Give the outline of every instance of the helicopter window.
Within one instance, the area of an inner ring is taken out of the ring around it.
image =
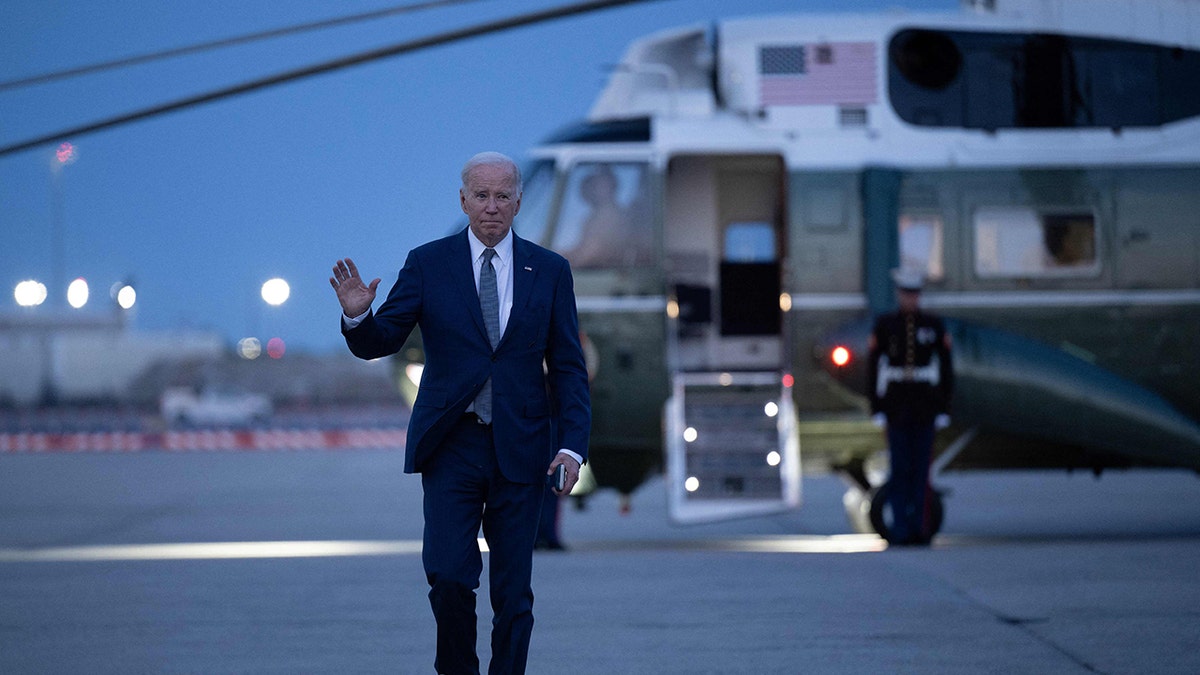
[[[552,161],[542,160],[523,170],[523,184],[520,210],[514,221],[514,227],[523,238],[541,243],[547,228],[547,221],[553,197],[555,175]]]
[[[901,267],[924,270],[927,278],[931,281],[939,281],[944,277],[943,258],[943,218],[938,214],[907,213],[901,215],[898,222],[900,258]]]
[[[1102,48],[1081,50],[1077,55],[1079,86],[1085,101],[1095,102],[1089,106],[1080,106],[1080,123],[1089,126],[1118,127],[1125,126],[1151,126],[1159,124],[1158,54],[1146,50]]]
[[[1070,212],[1042,213],[1026,208],[997,207],[980,209],[974,219],[976,272],[983,277],[1041,277],[1094,275],[1099,269],[1096,247],[1094,216],[1090,213]]]
[[[1034,33],[992,33],[909,29],[898,32],[889,43],[889,98],[897,114],[908,123],[923,126],[994,130],[1016,128],[1110,128],[1158,126],[1200,115],[1200,97],[1194,84],[1200,76],[1200,51],[1135,42]]]
[[[931,90],[941,90],[951,84],[958,76],[962,61],[962,55],[957,45],[945,33],[927,30],[910,30],[900,34],[892,42],[890,48],[890,59],[907,80],[920,87]]]
[[[991,130],[1015,126],[1017,102],[1013,86],[991,86],[996,82],[1010,82],[1015,78],[1014,63],[1017,57],[1013,51],[996,46],[992,49],[969,51],[965,60],[966,82],[960,89],[964,100],[960,104],[965,109],[960,123],[967,128],[986,129]]]
[[[773,262],[776,257],[775,233],[772,224],[764,222],[740,222],[732,223],[726,227],[723,259],[728,262],[749,263]]]
[[[643,163],[581,163],[574,168],[569,175],[552,247],[563,254],[576,268],[626,267],[648,263],[653,259],[652,226],[646,190],[647,170]]]

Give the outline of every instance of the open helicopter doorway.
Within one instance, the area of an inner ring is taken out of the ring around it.
[[[776,155],[688,155],[673,157],[667,167],[664,218],[664,265],[668,290],[667,360],[672,392],[665,409],[664,427],[671,517],[678,522],[698,522],[775,512],[800,505],[799,450],[784,315],[788,306],[783,281],[786,251],[786,174],[783,159]]]

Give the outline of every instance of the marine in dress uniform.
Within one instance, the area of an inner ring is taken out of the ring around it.
[[[922,311],[918,303],[925,276],[918,270],[898,269],[891,272],[897,291],[899,310],[877,318],[869,340],[868,379],[872,412],[876,423],[885,426],[890,458],[889,497],[893,518],[888,537],[890,543],[901,545],[927,545],[932,537],[929,521],[929,474],[935,430],[949,425],[949,408],[954,381],[951,353],[951,340],[940,317]]]

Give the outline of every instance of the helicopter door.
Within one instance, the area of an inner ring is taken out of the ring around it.
[[[777,370],[783,366],[781,291],[782,260],[785,248],[783,162],[778,156],[675,157],[668,169],[667,206],[665,216],[665,248],[668,283],[679,306],[678,367],[684,370]]]
[[[670,515],[676,522],[698,522],[782,511],[799,505],[800,492],[799,449],[781,306],[785,207],[783,162],[779,156],[679,156],[668,164],[664,221],[665,269],[669,288],[667,358],[673,391],[663,411]]]

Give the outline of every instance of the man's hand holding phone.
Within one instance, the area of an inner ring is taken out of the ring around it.
[[[570,493],[579,478],[580,465],[575,459],[564,453],[558,453],[547,473],[547,482],[558,496],[563,496]]]

